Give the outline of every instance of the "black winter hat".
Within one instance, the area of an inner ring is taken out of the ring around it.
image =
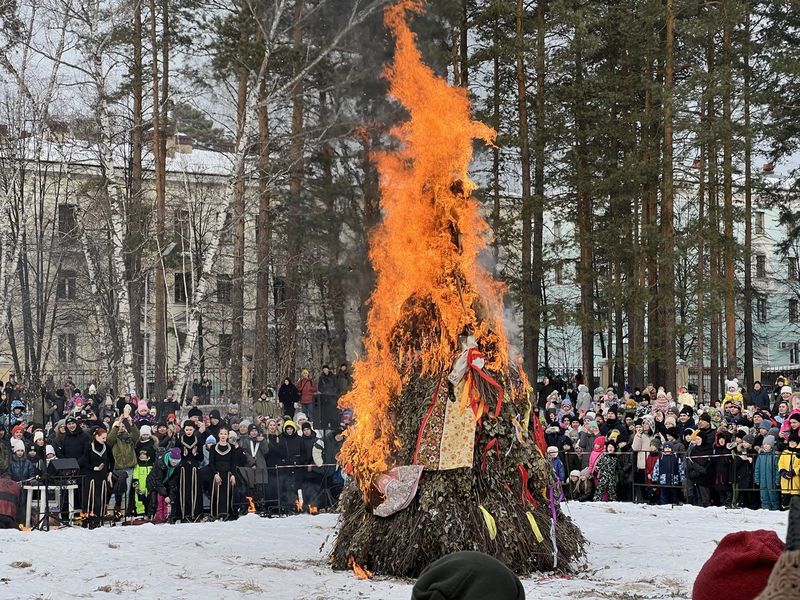
[[[712,423],[712,420],[710,414],[706,412],[703,412],[699,417],[699,421],[704,421],[710,424]]]
[[[681,409],[679,414],[685,414],[691,417],[694,415],[694,410],[691,406],[685,405]]]
[[[671,428],[666,428],[666,434],[673,437],[677,439],[679,436],[677,430],[677,428],[673,427],[669,427]]]
[[[221,418],[220,412],[218,409],[214,409],[210,411],[209,416],[210,420],[212,418],[219,420],[221,420]]]
[[[194,407],[189,410],[188,414],[188,418],[191,419],[191,418],[196,416],[200,418],[202,418],[203,414],[201,409]]]
[[[412,590],[412,600],[485,600],[490,598],[494,600],[524,600],[525,594],[523,587],[517,576],[498,560],[486,554],[470,551],[464,551],[447,555],[432,563],[423,571]]]

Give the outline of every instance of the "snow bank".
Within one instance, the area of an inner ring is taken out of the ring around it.
[[[110,598],[117,595],[138,600],[152,599],[245,598],[308,599],[374,598],[384,600],[409,600],[413,582],[390,579],[358,581],[349,573],[331,572],[325,559],[336,524],[336,515],[298,516],[272,520],[250,515],[235,522],[186,525],[147,525],[86,530],[78,528],[47,532],[0,531],[0,598]],[[692,507],[654,507],[618,503],[565,505],[590,542],[587,560],[580,573],[569,579],[548,577],[547,573],[524,581],[529,600],[569,597],[585,600],[689,598],[694,577],[719,540],[727,533],[744,529],[773,529],[784,538],[788,514],[763,511],[704,509]]]

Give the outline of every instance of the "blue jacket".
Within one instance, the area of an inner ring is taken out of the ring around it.
[[[559,481],[564,482],[566,478],[565,473],[565,468],[560,458],[551,459],[551,463],[554,470]]]
[[[10,463],[9,472],[13,480],[18,482],[32,478],[38,473],[32,462],[24,455],[20,460],[16,455],[12,455]]]
[[[671,454],[662,454],[662,455],[655,464],[653,469],[652,480],[662,485],[681,485],[685,477],[685,470],[684,463],[677,455]]]
[[[762,452],[758,454],[755,464],[754,477],[755,485],[767,489],[780,490],[780,479],[777,465],[778,461],[778,457],[773,448],[768,452]]]

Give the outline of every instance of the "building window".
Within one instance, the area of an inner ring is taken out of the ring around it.
[[[755,234],[764,234],[765,229],[764,222],[764,212],[758,211],[760,212],[755,212]]]
[[[553,224],[553,234],[554,238],[557,242],[561,240],[561,225],[558,221]]]
[[[179,273],[174,273],[174,302],[185,302],[189,299],[191,299],[191,273]]]
[[[789,362],[792,364],[796,364],[800,362],[800,353],[798,350],[800,349],[798,344],[796,343],[790,345],[790,355]]]
[[[183,241],[185,243],[190,241],[191,225],[191,215],[189,210],[181,209],[174,212],[174,223],[173,230],[175,237],[175,242],[179,244]]]
[[[231,357],[231,352],[232,338],[231,334],[220,333],[219,336],[219,358],[220,364],[226,366],[230,363]]]
[[[76,334],[69,334],[59,334],[57,338],[57,347],[58,361],[62,363],[75,363]]]
[[[232,215],[229,211],[228,213],[226,213],[224,224],[220,234],[220,243],[227,244],[233,242],[233,228]]]
[[[556,285],[563,285],[563,265],[560,263],[556,263],[554,266],[554,276]]]
[[[63,203],[58,205],[58,229],[59,233],[62,238],[73,238],[77,237],[77,221],[76,217],[77,209],[76,205]]]
[[[788,257],[788,278],[791,280],[798,280],[798,257]]]
[[[220,303],[231,303],[232,289],[231,276],[227,274],[219,274],[217,277],[217,301]]]
[[[76,295],[76,272],[69,270],[62,270],[58,276],[57,289],[56,291],[57,299],[66,300],[66,299],[71,300],[75,299]]]
[[[756,278],[766,278],[766,255],[756,255]]]
[[[798,299],[789,299],[789,322],[798,322]]]
[[[766,297],[761,296],[756,298],[756,310],[757,320],[761,323],[766,323],[767,319],[767,301]]]

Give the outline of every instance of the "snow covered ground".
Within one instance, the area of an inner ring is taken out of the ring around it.
[[[336,515],[298,516],[279,519],[265,519],[251,515],[234,522],[104,528],[90,531],[78,528],[47,532],[0,531],[0,599],[110,598],[114,596],[144,599],[255,598],[320,600],[348,598],[409,599],[413,581],[380,578],[359,582],[351,573],[333,572],[327,567],[326,558],[336,523]],[[543,576],[524,580],[527,599],[566,598],[585,600],[690,598],[693,579],[724,534],[743,529],[773,529],[784,539],[787,513],[683,507],[654,507],[626,504],[572,504],[565,507],[583,530],[590,543],[587,562],[572,579]]]

